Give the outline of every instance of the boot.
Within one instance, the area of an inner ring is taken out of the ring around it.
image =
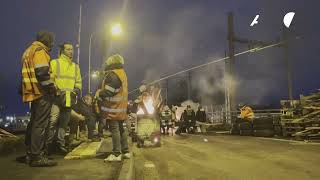
[[[81,144],[81,141],[76,140],[75,136],[76,138],[76,134],[70,134],[68,140],[69,142],[68,143],[70,148],[72,148],[77,146]]]
[[[89,143],[92,142],[99,142],[102,140],[98,137],[91,137],[93,138],[88,138],[87,142]]]
[[[68,154],[69,152],[69,150],[64,146],[58,145],[56,148],[56,153],[60,155],[64,155],[63,156]]]
[[[50,160],[45,156],[41,155],[37,155],[39,156],[32,157],[31,161],[29,165],[31,166],[29,167],[49,167],[56,166],[57,164],[57,162]]]
[[[80,131],[79,136],[79,140],[82,142],[86,142],[88,138],[87,139],[87,135],[86,131]]]

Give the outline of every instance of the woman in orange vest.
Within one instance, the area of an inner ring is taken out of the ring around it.
[[[128,86],[127,77],[125,71],[123,67],[124,63],[123,57],[118,54],[110,56],[106,61],[105,64],[106,65],[104,78],[101,84],[100,89],[98,89],[97,96],[103,100],[100,104],[101,116],[109,122],[110,129],[112,136],[113,147],[112,154],[108,156],[105,160],[105,162],[120,161],[122,160],[122,157],[129,159],[130,156],[127,139],[127,131],[126,127],[124,123],[127,119],[128,93]]]

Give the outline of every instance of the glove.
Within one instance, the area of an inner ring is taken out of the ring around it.
[[[48,95],[51,96],[56,96],[58,91],[56,87],[53,85],[51,86],[49,86],[47,90]]]
[[[73,92],[79,97],[81,96],[81,90],[78,88],[74,88]]]

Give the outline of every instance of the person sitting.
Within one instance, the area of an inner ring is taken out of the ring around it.
[[[202,106],[199,106],[198,110],[196,114],[196,121],[203,122],[203,123],[206,122],[206,113],[203,107],[202,109]]]
[[[176,132],[178,135],[183,132],[192,133],[196,132],[195,131],[196,120],[195,119],[195,113],[193,109],[192,109],[190,105],[187,105],[187,107],[184,111],[181,117],[181,122],[179,127]]]
[[[87,95],[83,97],[79,99],[79,100],[72,108],[74,112],[74,114],[79,114],[76,116],[80,117],[82,116],[84,117],[84,121],[80,119],[78,120],[81,120],[77,122],[85,122],[80,126],[83,126],[79,129],[82,129],[82,135],[86,124],[88,131],[88,137],[87,141],[92,142],[100,141],[101,140],[94,136],[94,133],[96,121],[96,117],[94,112],[93,103],[93,97],[92,99],[91,95]],[[81,139],[84,140],[84,138]]]
[[[206,118],[206,113],[204,109],[204,107],[203,109],[200,105],[196,114],[196,122],[197,120],[196,124],[200,127],[201,132],[204,133],[206,132],[206,125],[203,124],[206,123],[207,119]]]
[[[250,107],[245,104],[244,105],[240,105],[241,109],[240,107],[240,115],[239,117],[243,120],[248,121],[252,123],[255,116],[254,117],[254,113],[251,107]]]

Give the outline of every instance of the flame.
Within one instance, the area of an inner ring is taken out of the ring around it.
[[[143,115],[144,113],[145,112],[141,109],[143,108],[139,108],[137,112],[137,115]]]
[[[146,113],[151,114],[153,114],[155,110],[154,106],[153,105],[153,99],[150,97],[145,97],[143,98],[143,102],[145,109],[145,110],[141,107],[138,108],[137,115],[142,115]],[[146,110],[147,112],[144,111]]]
[[[154,109],[153,102],[152,98],[149,98],[145,100],[144,103],[145,106],[149,114],[153,114],[154,113]]]

